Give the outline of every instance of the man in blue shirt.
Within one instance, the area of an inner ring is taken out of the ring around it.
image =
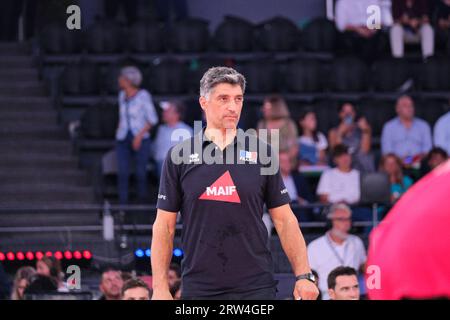
[[[447,113],[440,117],[436,123],[434,129],[434,143],[436,147],[439,147],[443,149],[448,153],[446,154],[450,154],[450,112],[447,112]],[[450,105],[450,100],[449,103]]]
[[[424,156],[429,152],[432,147],[431,127],[425,121],[414,116],[414,103],[410,96],[404,95],[397,100],[396,107],[397,117],[387,122],[383,127],[381,141],[382,154],[394,153],[401,158],[405,166],[410,166],[421,161]]]
[[[170,150],[163,166],[157,205],[157,217],[153,226],[151,256],[153,279],[153,299],[173,299],[169,291],[167,271],[171,260],[177,213],[181,213],[183,224],[181,239],[185,255],[182,262],[182,299],[274,299],[276,292],[272,257],[268,245],[268,234],[262,219],[264,204],[268,209],[283,247],[297,279],[293,294],[296,299],[312,300],[317,298],[318,292],[308,261],[305,244],[298,222],[289,205],[290,199],[281,177],[279,169],[272,166],[277,157],[272,148],[254,135],[243,133],[237,126],[243,105],[243,97],[245,89],[245,78],[233,69],[224,67],[217,67],[207,70],[200,83],[200,104],[206,116],[207,126],[192,138],[184,141]],[[216,162],[209,163],[212,156]]]

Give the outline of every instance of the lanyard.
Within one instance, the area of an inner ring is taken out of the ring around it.
[[[341,265],[345,265],[345,259],[347,255],[347,248],[348,250],[347,242],[345,242],[344,247],[344,256],[342,257],[340,256],[331,242],[330,238],[329,237],[328,232],[326,235],[327,242],[329,246],[333,253],[340,263]]]

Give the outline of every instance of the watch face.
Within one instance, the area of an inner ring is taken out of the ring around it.
[[[314,274],[310,273],[308,276],[309,280],[310,280],[315,283],[316,281],[316,276],[315,278]]]

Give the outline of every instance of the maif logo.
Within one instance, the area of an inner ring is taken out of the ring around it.
[[[216,180],[211,186],[207,187],[205,192],[198,198],[201,200],[208,200],[229,202],[236,203],[241,203],[239,195],[230,173],[228,170],[223,175]]]

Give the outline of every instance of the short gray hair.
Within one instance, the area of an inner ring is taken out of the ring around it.
[[[332,219],[334,215],[335,212],[340,210],[345,211],[346,211],[352,215],[352,211],[350,207],[347,205],[343,203],[337,203],[339,204],[334,204],[330,207],[329,212],[329,213],[327,216],[328,219]]]
[[[226,67],[212,67],[205,73],[200,81],[200,96],[208,97],[212,89],[217,85],[221,83],[226,83],[234,85],[238,85],[241,87],[243,94],[245,91],[246,81],[244,76],[232,68]]]
[[[133,86],[138,87],[139,87],[142,81],[142,74],[138,68],[134,66],[127,66],[123,68],[122,68],[120,72],[120,76],[122,76],[130,81]]]

